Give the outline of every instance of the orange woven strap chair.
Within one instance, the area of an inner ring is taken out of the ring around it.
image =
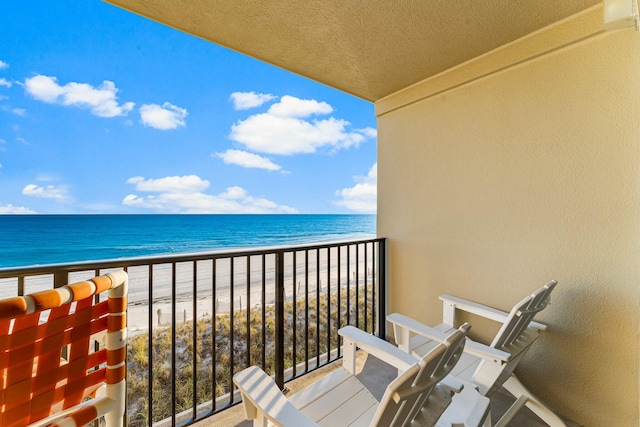
[[[89,280],[21,297],[8,298],[0,301],[0,425],[5,427],[20,426],[83,426],[104,415],[108,427],[123,425],[125,407],[126,375],[126,316],[127,274],[122,270]],[[98,302],[95,296],[107,291],[109,297]],[[95,345],[100,341],[105,345]]]

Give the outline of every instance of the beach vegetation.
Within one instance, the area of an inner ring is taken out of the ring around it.
[[[246,310],[235,310],[232,319],[229,313],[205,316],[195,322],[197,341],[193,341],[194,322],[189,320],[175,327],[175,348],[172,347],[172,327],[156,327],[151,331],[153,350],[149,355],[149,333],[141,333],[130,338],[128,345],[127,378],[128,426],[145,426],[170,417],[175,403],[176,414],[192,410],[194,403],[199,407],[198,413],[212,410],[212,401],[218,400],[216,408],[229,402],[229,394],[233,389],[232,374],[250,365],[260,365],[268,374],[273,374],[275,367],[275,307],[271,304],[264,307],[265,315],[263,322],[263,306],[257,305],[250,309],[248,323]],[[289,300],[285,302],[285,370],[297,365],[303,370],[315,368],[320,356],[338,348],[339,342],[338,328],[348,324],[357,324],[363,330],[367,316],[367,330],[371,333],[374,325],[370,315],[373,311],[372,296],[370,292],[366,294],[361,286],[356,300],[354,288],[348,300],[343,289],[340,300],[336,291],[320,293],[317,297],[311,294],[307,299]],[[153,391],[152,412],[153,421],[148,419],[150,385]],[[175,389],[175,400],[171,398]]]

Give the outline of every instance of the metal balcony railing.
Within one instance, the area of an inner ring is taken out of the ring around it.
[[[127,408],[127,425],[132,426],[163,425],[189,425],[237,403],[232,381],[233,374],[250,365],[258,365],[274,376],[280,386],[341,357],[338,328],[350,324],[380,336],[385,336],[385,239],[371,239],[337,243],[151,257],[20,268],[0,269],[0,298],[31,293],[100,275],[112,270],[123,269],[129,273]]]

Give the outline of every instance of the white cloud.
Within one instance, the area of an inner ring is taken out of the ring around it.
[[[369,138],[377,138],[377,130],[373,128],[368,127],[366,128],[356,130]]]
[[[12,82],[10,82],[4,78],[0,78],[0,86],[4,86],[9,88],[12,87]]]
[[[277,165],[267,158],[251,153],[244,151],[230,149],[223,153],[216,153],[215,155],[223,160],[227,164],[234,164],[246,168],[257,168],[272,171],[276,171],[281,170],[281,166]]]
[[[266,113],[255,114],[233,125],[230,134],[231,139],[242,144],[252,151],[272,154],[287,155],[316,152],[318,149],[326,147],[332,150],[356,146],[373,137],[375,130],[369,128],[362,130],[347,131],[350,122],[332,117],[325,119],[308,119],[309,116],[321,114],[325,115],[334,111],[329,104],[312,100],[303,100],[289,96],[285,96],[277,103],[272,105]]]
[[[209,181],[201,179],[201,178],[195,175],[187,175],[183,176],[172,176],[156,179],[150,179],[146,180],[142,177],[133,177],[126,181],[127,183],[135,185],[135,189],[138,191],[149,192],[155,192],[190,193],[203,191],[207,189],[210,185]]]
[[[228,187],[225,192],[219,195],[219,197],[226,199],[230,199],[234,200],[243,199],[247,197],[248,195],[247,191],[240,187],[236,186],[232,187]]]
[[[271,100],[277,98],[270,94],[265,94],[253,92],[235,92],[230,95],[230,100],[233,102],[235,110],[244,110],[253,108],[258,107]]]
[[[278,103],[272,105],[269,109],[267,113],[275,116],[286,117],[308,117],[312,115],[325,115],[333,112],[333,108],[325,102],[319,102],[315,100],[305,100],[294,97],[285,94]]]
[[[29,184],[23,188],[22,193],[24,195],[32,197],[45,198],[57,200],[62,201],[68,198],[66,187],[62,186],[46,185],[48,186],[40,186],[33,184]]]
[[[123,199],[122,204],[126,206],[153,210],[159,212],[176,213],[297,213],[296,209],[283,205],[279,205],[272,201],[261,198],[255,198],[249,195],[247,191],[240,187],[228,187],[224,193],[216,195],[207,194],[203,192],[209,186],[209,182],[193,175],[182,177],[170,177],[146,180],[141,177],[134,177],[126,181],[136,186],[136,191],[154,192],[159,193],[144,196],[129,194]]]
[[[1,60],[0,61],[0,69],[5,69],[9,67],[9,64]]]
[[[4,204],[0,203],[0,214],[36,214],[37,212],[25,207],[22,207],[14,206],[11,204]]]
[[[34,77],[26,79],[24,85],[26,92],[38,100],[49,103],[54,103],[58,102],[62,105],[69,106],[85,107],[89,108],[94,115],[107,118],[127,115],[133,108],[135,104],[132,102],[127,102],[122,105],[118,104],[116,94],[118,90],[113,82],[105,80],[98,88],[85,83],[70,82],[63,86],[59,85],[56,77],[38,75]]]
[[[354,186],[336,191],[336,195],[341,197],[341,200],[334,202],[336,205],[344,207],[350,210],[362,213],[376,213],[377,207],[377,163],[371,167],[367,177],[356,177],[355,179],[358,183]]]
[[[162,106],[155,104],[145,104],[140,107],[141,122],[146,126],[161,130],[170,130],[186,125],[184,120],[187,115],[187,110],[176,106],[167,102],[165,102]]]
[[[57,78],[42,75],[38,75],[25,81],[25,89],[30,95],[39,100],[49,103],[54,103],[64,92],[64,88],[57,83]]]

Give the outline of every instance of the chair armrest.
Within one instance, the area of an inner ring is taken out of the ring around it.
[[[442,295],[438,298],[446,305],[453,306],[454,309],[464,311],[501,323],[503,323],[507,320],[509,313],[475,302],[449,295]],[[547,329],[547,326],[539,322],[531,321],[528,327],[543,331]]]
[[[442,342],[446,339],[448,335],[440,331],[425,325],[413,319],[398,313],[393,313],[387,316],[387,320],[392,324],[396,333],[396,338],[403,350],[410,353],[412,349],[409,349],[409,332],[420,335],[435,341]],[[466,338],[464,352],[491,361],[505,363],[511,358],[511,354],[485,345]]]
[[[392,313],[387,316],[387,321],[393,324],[394,332],[398,331],[410,332],[421,335],[430,339],[442,342],[449,336],[447,334],[436,329],[429,327],[414,319],[398,313]],[[396,342],[402,337],[396,336]]]
[[[483,344],[472,340],[468,338],[465,343],[464,353],[470,354],[483,359],[490,361],[494,363],[506,363],[512,358],[512,354]]]
[[[271,377],[266,374],[263,370],[256,366],[251,366],[234,375],[233,380],[240,391],[242,395],[243,404],[247,419],[253,419],[264,417],[273,423],[278,426],[292,426],[317,427],[317,424],[303,414],[291,403],[287,399],[282,393]]]
[[[451,375],[448,375],[442,379],[438,384],[448,390],[455,393],[460,393],[464,388],[464,383]]]
[[[412,365],[418,362],[417,359],[388,342],[374,336],[352,326],[347,326],[340,329],[339,334],[345,339],[345,348],[347,348],[347,343],[351,343],[377,358],[395,367],[400,371],[404,371]],[[454,377],[447,376],[438,383],[451,392],[460,393],[464,387],[463,383]],[[348,357],[344,356],[345,363],[347,363]],[[348,371],[350,367],[345,367]]]
[[[355,367],[350,366],[355,363],[355,357],[352,362],[350,353],[355,351],[355,346],[402,371],[417,363],[417,359],[388,342],[372,335],[352,326],[345,326],[338,331],[344,340],[345,355],[344,358],[345,369],[354,374]]]

